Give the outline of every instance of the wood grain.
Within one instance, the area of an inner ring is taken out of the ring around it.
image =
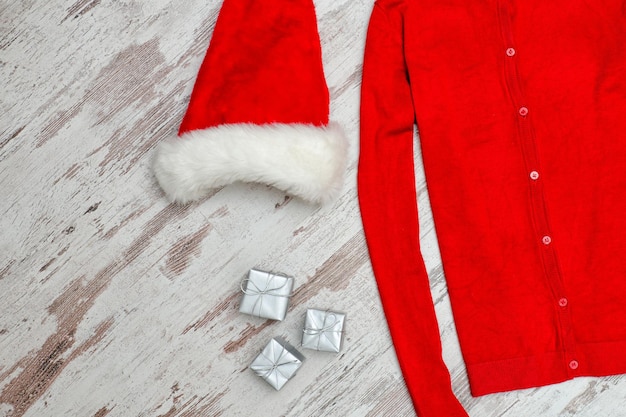
[[[155,144],[176,133],[221,5],[219,0],[191,0],[184,2],[133,0],[119,2],[90,0],[36,2],[28,0],[0,2],[0,77],[3,81],[0,117],[0,417],[37,416],[162,416],[412,416],[414,412],[400,373],[382,311],[363,236],[356,196],[359,90],[365,33],[373,0],[316,1],[326,75],[332,97],[331,116],[345,127],[351,143],[348,177],[341,198],[330,207],[314,207],[263,185],[237,184],[217,189],[201,202],[183,206],[168,204],[149,170]],[[582,378],[553,386],[471,398],[451,315],[419,154],[415,156],[422,243],[442,335],[445,360],[450,369],[454,390],[472,417],[533,417],[540,416],[619,417],[626,416],[626,377]],[[347,312],[347,331],[343,351],[338,355],[302,350],[307,359],[297,376],[277,393],[246,368],[270,337],[282,336],[297,346],[306,307],[331,308]],[[239,282],[251,266],[274,270],[296,276],[295,292],[285,321],[278,323],[238,314]]]

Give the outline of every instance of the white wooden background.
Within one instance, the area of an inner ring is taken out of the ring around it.
[[[177,130],[221,5],[219,0],[0,0],[0,416],[12,416],[410,416],[414,413],[398,367],[378,297],[364,241],[355,190],[358,149],[358,113],[361,66],[366,27],[373,0],[316,1],[327,78],[332,98],[332,118],[344,124],[351,143],[350,165],[343,195],[335,204],[319,209],[264,186],[241,184],[221,188],[200,203],[182,206],[168,204],[149,170],[154,146]],[[443,338],[445,359],[451,370],[454,390],[472,417],[526,417],[549,416],[621,417],[626,415],[626,377],[583,378],[556,386],[471,398],[453,326],[419,161],[417,178],[420,195],[423,251],[430,272]],[[306,306],[337,309],[348,313],[346,344],[339,355],[302,350],[308,360],[293,380],[277,393],[246,368],[270,337],[282,336],[297,345]],[[296,277],[296,289],[286,321],[277,324],[237,313],[239,282],[251,266],[285,272]]]

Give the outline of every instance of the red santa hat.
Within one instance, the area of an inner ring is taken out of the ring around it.
[[[336,197],[341,190],[346,163],[348,144],[341,128],[329,120],[329,95],[323,71],[320,42],[313,0],[224,0],[206,56],[199,71],[187,111],[180,127],[178,137],[163,142],[157,148],[154,169],[157,180],[170,199],[182,203],[203,198],[210,189],[237,181],[265,183],[312,202],[323,203]]]

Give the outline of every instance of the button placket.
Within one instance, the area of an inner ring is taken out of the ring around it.
[[[560,348],[565,356],[566,360],[564,365],[572,370],[579,368],[576,359],[576,346],[568,300],[563,296],[565,292],[560,264],[551,235],[552,229],[549,219],[549,209],[546,204],[545,192],[542,178],[546,175],[540,164],[538,150],[536,133],[533,124],[534,117],[530,117],[530,110],[535,110],[524,95],[523,84],[518,65],[519,57],[515,48],[516,44],[514,36],[512,21],[512,4],[507,1],[498,1],[503,48],[502,60],[505,67],[506,82],[516,120],[521,154],[524,164],[530,190],[529,208],[532,214],[536,242],[541,248],[540,254],[545,280],[550,289],[559,325],[554,329],[556,337],[561,341]]]

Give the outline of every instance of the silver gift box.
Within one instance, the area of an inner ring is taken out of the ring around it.
[[[344,313],[307,308],[302,340],[302,347],[319,351],[340,352],[343,337],[344,326],[346,314]]]
[[[294,281],[292,277],[276,274],[255,269],[251,269],[247,278],[243,280],[241,284],[242,295],[239,311],[243,313],[265,318],[282,321],[285,318],[291,294],[293,289]]]
[[[255,358],[250,367],[255,373],[277,390],[280,390],[289,379],[293,377],[306,358],[292,346],[281,338],[276,337],[270,340],[270,341],[259,355]]]

